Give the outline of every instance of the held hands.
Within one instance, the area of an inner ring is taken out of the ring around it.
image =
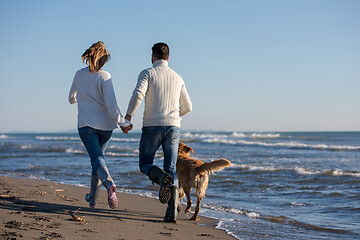
[[[126,127],[122,126],[120,126],[120,127],[123,132],[124,133],[128,134],[128,132],[132,130],[133,126],[133,124],[130,124],[130,125]]]
[[[123,132],[124,133],[128,134],[128,132],[132,130],[133,126],[134,125],[130,122],[131,118],[131,115],[127,114],[125,117],[125,122],[121,124],[120,123],[120,127]]]

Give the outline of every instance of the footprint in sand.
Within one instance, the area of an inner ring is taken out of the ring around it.
[[[162,232],[158,233],[164,236],[171,236],[173,234],[170,233]]]
[[[7,228],[10,228],[21,229],[21,226],[25,225],[21,222],[14,220],[15,221],[10,221],[5,224],[6,229]]]
[[[8,232],[6,231],[0,235],[0,238],[3,239],[17,239],[14,237],[20,237],[20,238],[24,237],[20,234],[16,232]]]
[[[165,226],[164,225],[164,229],[171,231],[178,231],[178,229],[173,228]]]
[[[202,233],[204,234],[197,234],[197,236],[206,237],[214,238],[214,236],[213,235]]]

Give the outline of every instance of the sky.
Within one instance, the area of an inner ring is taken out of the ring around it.
[[[0,0],[0,40],[1,52],[0,63],[2,67],[0,81],[0,133],[15,132],[52,132],[77,130],[77,106],[68,104],[67,97],[75,72],[86,66],[81,60],[81,55],[91,44],[100,40],[106,43],[112,58],[103,68],[111,74],[119,107],[124,115],[138,76],[142,70],[151,66],[151,46],[157,42],[166,42],[170,48],[169,66],[182,76],[193,104],[193,111],[182,118],[182,129],[196,131],[276,132],[281,131],[360,131],[360,0],[288,0],[180,1],[92,1]],[[134,129],[141,129],[143,102],[133,118]]]

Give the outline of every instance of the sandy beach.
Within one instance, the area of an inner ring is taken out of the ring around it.
[[[119,204],[117,209],[111,211],[107,204],[106,190],[101,191],[96,209],[90,209],[83,198],[89,189],[46,181],[0,176],[0,239],[119,239],[134,239],[138,240],[155,239],[235,239],[222,230],[215,228],[216,220],[203,217],[197,222],[189,221],[187,217],[183,212],[179,214],[177,224],[172,224],[162,222],[165,206],[155,199],[124,193],[117,193]]]

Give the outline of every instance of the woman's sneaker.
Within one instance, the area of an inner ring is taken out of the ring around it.
[[[118,203],[118,201],[116,195],[116,186],[112,185],[109,190],[108,193],[108,202],[109,206],[111,209],[115,209],[117,207]]]

